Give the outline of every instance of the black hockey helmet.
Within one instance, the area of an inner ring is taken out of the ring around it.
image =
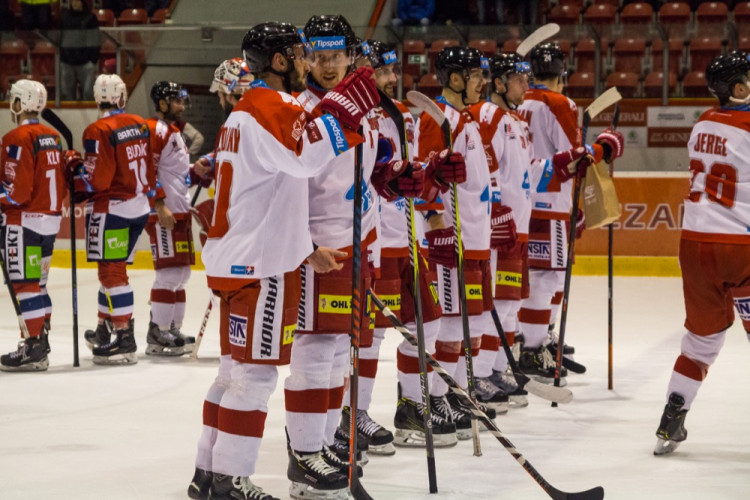
[[[314,45],[318,43],[315,39],[320,38],[343,37],[345,46],[353,56],[359,45],[359,41],[347,19],[342,15],[316,15],[311,17],[305,25],[304,30],[304,34],[309,44],[312,45],[313,50],[320,49]]]
[[[518,53],[500,53],[489,58],[489,69],[491,78],[503,78],[515,73],[524,74],[530,73],[530,66]]]
[[[270,70],[272,58],[278,52],[290,59],[294,57],[293,47],[303,43],[298,29],[290,23],[267,22],[256,25],[245,34],[242,44],[242,51],[250,72],[256,75]]]
[[[379,40],[369,39],[364,42],[369,48],[369,54],[368,56],[371,62],[372,67],[376,69],[383,66],[387,66],[398,62],[398,57],[393,47]]]
[[[565,70],[565,55],[557,42],[549,42],[535,46],[530,52],[529,57],[532,74],[538,79],[543,79],[555,77],[562,75]]]
[[[723,104],[727,102],[730,98],[735,84],[742,83],[747,81],[747,75],[750,70],[750,54],[740,51],[733,51],[728,54],[715,57],[709,64],[706,69],[705,74],[709,91]]]
[[[177,83],[169,81],[157,81],[152,87],[150,94],[152,100],[158,111],[159,109],[159,104],[160,100],[165,100],[168,105],[171,98],[185,98],[187,95],[182,86]]]
[[[443,87],[448,86],[450,79],[450,75],[455,72],[461,73],[465,79],[467,79],[469,70],[482,68],[483,54],[480,50],[466,46],[462,47],[457,47],[446,47],[441,50],[436,57],[435,61],[436,75],[439,82]]]

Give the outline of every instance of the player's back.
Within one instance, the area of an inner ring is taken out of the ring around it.
[[[704,241],[750,244],[750,147],[750,111],[714,108],[705,112],[693,128],[688,145],[688,152],[690,156],[690,168],[692,175],[690,192],[685,202],[683,225],[683,238]]]
[[[151,150],[153,155],[157,178],[166,195],[165,204],[173,213],[184,213],[190,210],[189,177],[190,161],[188,149],[178,127],[174,124],[169,124],[165,121],[157,118],[150,118],[146,120],[149,127],[151,142]]]

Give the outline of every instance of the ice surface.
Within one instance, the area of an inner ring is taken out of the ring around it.
[[[568,387],[576,394],[573,403],[555,408],[530,394],[528,408],[515,410],[496,420],[501,429],[530,463],[554,486],[565,491],[578,491],[602,485],[608,499],[746,499],[750,480],[750,434],[746,430],[750,397],[746,389],[750,349],[739,322],[731,328],[725,346],[685,421],[690,436],[671,457],[653,457],[654,433],[664,404],[667,381],[679,349],[684,314],[680,279],[667,278],[617,278],[615,282],[615,391],[607,391],[606,277],[573,277],[567,340],[576,347],[576,359],[589,367],[585,375],[570,375]],[[136,301],[136,337],[139,344],[139,362],[136,366],[110,367],[94,366],[81,334],[94,325],[98,286],[95,270],[79,271],[79,288],[81,367],[73,369],[69,269],[52,269],[49,288],[55,307],[51,340],[50,369],[45,373],[17,374],[0,373],[0,499],[186,499],[200,429],[203,396],[216,375],[218,363],[218,315],[212,314],[198,361],[144,356],[151,271],[131,271]],[[425,453],[418,449],[399,449],[394,457],[371,457],[362,482],[375,499],[480,498],[540,499],[548,497],[490,434],[482,433],[482,458],[472,457],[471,441],[461,441],[456,448],[436,450],[439,495],[428,494]],[[274,495],[287,499],[286,456],[284,435],[283,379],[289,371],[282,367],[277,389],[272,398],[255,482]],[[385,338],[370,415],[392,429],[396,387],[395,348],[402,338],[392,329]],[[208,300],[203,272],[194,272],[188,288],[188,313],[183,332],[197,334]],[[14,348],[18,333],[15,316],[5,290],[0,291],[0,349],[4,353]]]

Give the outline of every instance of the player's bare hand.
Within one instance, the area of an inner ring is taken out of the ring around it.
[[[203,178],[204,177],[211,172],[212,168],[210,162],[205,158],[200,158],[193,164],[193,168],[196,175]]]
[[[309,255],[307,260],[312,266],[315,272],[320,273],[325,273],[336,270],[340,270],[343,268],[343,264],[335,261],[337,257],[346,257],[347,253],[326,247],[318,247],[313,253]]]
[[[158,219],[161,226],[169,230],[175,229],[174,228],[176,221],[170,209],[166,207],[162,201],[156,203],[156,210]]]

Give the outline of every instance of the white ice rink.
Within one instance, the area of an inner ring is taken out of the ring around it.
[[[568,341],[577,348],[577,359],[589,368],[585,375],[570,375],[568,387],[576,394],[572,403],[555,408],[530,394],[530,407],[512,411],[496,420],[501,429],[530,463],[555,487],[571,492],[602,485],[607,499],[750,499],[750,434],[748,428],[750,397],[745,385],[750,381],[750,347],[739,323],[732,326],[725,345],[685,422],[690,435],[673,456],[656,458],[652,454],[657,424],[663,408],[667,381],[679,349],[684,312],[679,278],[617,278],[615,284],[615,391],[607,391],[606,277],[573,277]],[[73,369],[69,269],[52,269],[49,288],[54,304],[49,372],[22,374],[0,373],[0,499],[183,499],[194,469],[195,448],[200,431],[203,396],[215,376],[218,364],[218,319],[214,313],[201,348],[201,360],[152,358],[144,355],[151,271],[130,271],[136,299],[136,337],[139,344],[139,363],[131,367],[95,367],[81,337],[81,366]],[[371,457],[362,482],[375,499],[482,498],[542,499],[547,496],[491,435],[482,433],[482,458],[472,457],[471,441],[461,441],[456,447],[436,452],[439,495],[428,494],[424,450],[400,448],[394,457]],[[272,397],[260,459],[254,481],[270,493],[288,499],[287,462],[284,435],[283,380],[288,370],[282,368],[277,389]],[[390,330],[383,345],[371,416],[392,428],[396,392],[395,349],[401,337]],[[98,285],[95,270],[79,271],[80,333],[94,324]],[[183,332],[197,333],[208,298],[203,273],[195,272],[188,288],[188,314]],[[14,349],[18,337],[15,316],[5,290],[0,290],[0,349],[4,353]]]

